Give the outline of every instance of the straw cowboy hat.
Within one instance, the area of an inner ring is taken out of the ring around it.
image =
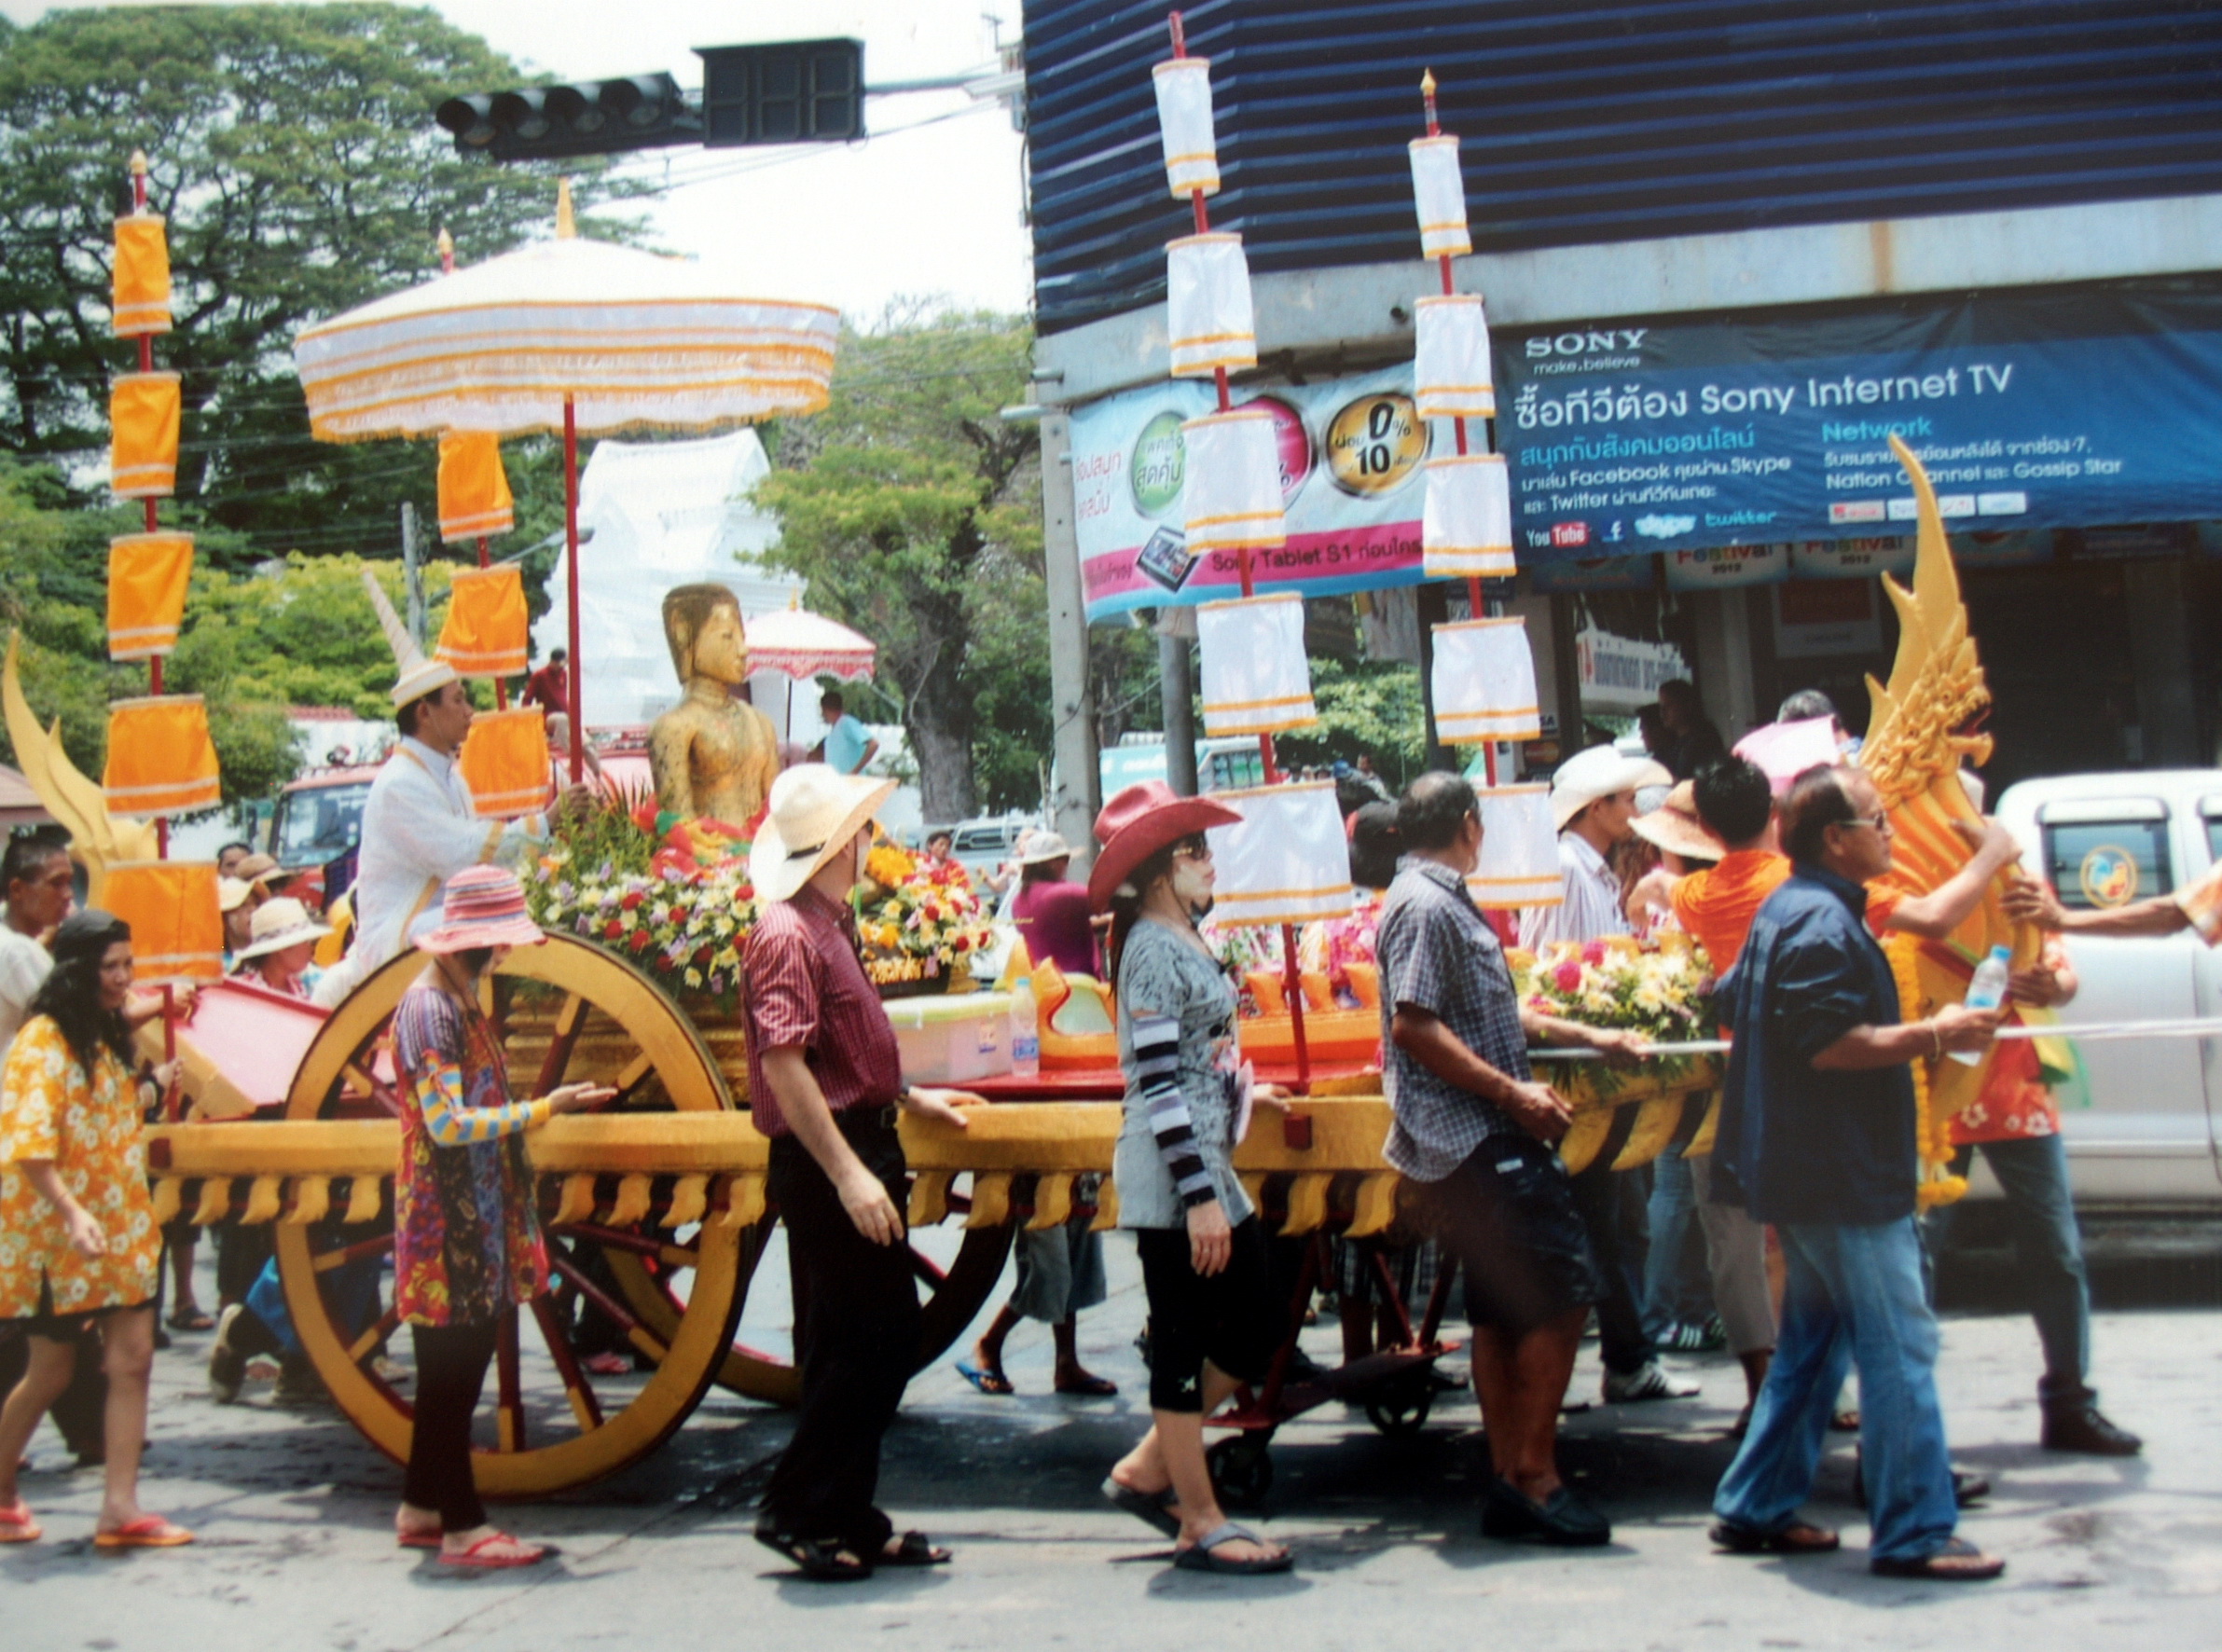
[[[1016,864],[1022,867],[1070,859],[1073,852],[1060,833],[1047,830],[1036,830],[1027,836],[1016,858]]]
[[[1235,810],[1204,798],[1180,797],[1164,781],[1151,780],[1125,787],[1106,804],[1094,823],[1094,833],[1102,847],[1091,871],[1087,893],[1093,910],[1107,910],[1111,899],[1137,867],[1164,847],[1210,828],[1239,823],[1242,818]]]
[[[272,954],[295,945],[314,941],[332,933],[330,927],[314,921],[302,902],[289,897],[276,897],[255,910],[252,920],[250,943],[235,956],[242,961]]]
[[[750,860],[751,880],[760,900],[790,900],[837,852],[849,844],[896,788],[895,780],[840,775],[826,764],[803,764],[781,772],[771,787],[767,814],[752,844]]]
[[[1659,807],[1634,819],[1630,824],[1635,833],[1663,850],[1687,858],[1718,860],[1727,853],[1726,845],[1704,825],[1695,809],[1693,782],[1686,780],[1674,787]]]
[[[461,679],[447,663],[426,659],[421,648],[402,622],[370,568],[365,566],[361,575],[387,641],[395,660],[398,678],[389,695],[394,708],[398,709]]]
[[[247,882],[234,877],[221,877],[218,882],[219,910],[224,913],[232,912],[248,902],[254,891],[254,886]]]
[[[1650,785],[1673,786],[1674,777],[1664,766],[1649,759],[1626,756],[1610,745],[1600,745],[1581,751],[1560,766],[1553,777],[1551,801],[1556,828],[1561,833],[1582,809],[1602,798]]]
[[[484,947],[536,945],[545,937],[530,916],[522,885],[512,872],[490,864],[465,868],[449,880],[444,896],[441,925],[416,941],[421,951],[447,954]]]

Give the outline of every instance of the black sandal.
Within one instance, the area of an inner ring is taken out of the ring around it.
[[[890,1538],[893,1548],[884,1548],[876,1560],[876,1565],[886,1567],[920,1567],[948,1563],[953,1557],[950,1549],[934,1546],[923,1532],[913,1530]]]
[[[837,1540],[803,1538],[761,1525],[752,1534],[756,1541],[792,1562],[806,1578],[819,1582],[842,1582],[870,1578],[875,1568]]]
[[[1985,1554],[1973,1544],[1955,1536],[1928,1555],[1911,1558],[1872,1558],[1870,1563],[1870,1571],[1878,1576],[1941,1581],[1968,1582],[1992,1580],[2005,1572],[2005,1560]]]
[[[1804,1555],[1834,1552],[1842,1546],[1838,1533],[1805,1522],[1794,1521],[1779,1530],[1768,1531],[1720,1520],[1711,1528],[1708,1538],[1718,1547],[1731,1553],[1745,1554],[1771,1553],[1784,1555]]]

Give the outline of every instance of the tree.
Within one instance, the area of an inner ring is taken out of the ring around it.
[[[829,410],[816,419],[781,425],[778,470],[759,485],[756,499],[780,518],[783,538],[769,558],[808,579],[812,605],[870,635],[879,646],[877,680],[899,696],[902,719],[919,766],[924,813],[930,820],[955,820],[975,812],[984,790],[997,802],[1039,800],[1038,765],[1051,748],[1036,427],[1001,420],[1000,409],[1025,398],[1031,351],[1031,330],[1021,318],[911,308],[892,311],[877,331],[844,334]]]
[[[1319,717],[1318,724],[1276,737],[1277,756],[1287,764],[1321,765],[1370,754],[1391,789],[1400,789],[1425,767],[1425,718],[1417,668],[1396,661],[1362,662],[1316,656],[1311,663],[1313,695]]]
[[[131,346],[108,336],[112,224],[134,148],[150,157],[153,206],[168,217],[176,326],[157,347],[161,365],[182,373],[186,411],[178,508],[186,525],[233,530],[209,557],[237,566],[286,550],[398,549],[397,505],[407,497],[431,520],[435,468],[430,444],[335,447],[311,441],[289,349],[298,327],[432,274],[438,229],[451,227],[467,263],[510,248],[553,224],[554,172],[459,158],[430,115],[444,95],[521,81],[509,61],[425,8],[345,4],[141,7],[57,12],[24,29],[0,24],[0,445],[21,455],[90,455],[106,443],[106,381],[136,359]],[[582,203],[644,194],[647,186],[608,181],[595,162],[576,163]],[[602,223],[598,232],[630,234],[631,225]]]

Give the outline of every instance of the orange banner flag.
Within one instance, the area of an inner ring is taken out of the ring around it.
[[[181,381],[177,372],[117,375],[111,389],[112,454],[112,492],[123,498],[166,497],[174,491],[181,419]]]
[[[214,861],[131,861],[111,866],[103,890],[102,906],[131,927],[135,979],[143,985],[220,980],[223,974],[224,931],[219,907],[217,869]]]
[[[476,813],[481,817],[507,819],[540,811],[550,802],[552,768],[544,714],[536,706],[479,715],[473,722],[458,759]]]
[[[513,498],[501,458],[498,435],[490,432],[449,432],[439,438],[438,502],[442,540],[450,543],[511,531],[514,525]]]
[[[171,276],[164,219],[154,213],[136,213],[115,220],[116,249],[112,278],[113,333],[121,337],[168,333],[172,327]]]
[[[221,802],[220,774],[202,697],[174,695],[121,700],[111,705],[108,747],[103,790],[111,813],[145,817],[185,813],[214,807]]]
[[[154,532],[112,538],[108,575],[107,630],[112,660],[140,659],[172,653],[177,641],[193,563],[194,543],[189,533]]]
[[[449,602],[435,656],[466,678],[500,676],[524,672],[529,662],[529,616],[519,569],[513,565],[482,569],[458,569],[453,575]]]

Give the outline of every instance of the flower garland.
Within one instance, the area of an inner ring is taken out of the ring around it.
[[[1535,954],[1516,950],[1507,955],[1523,1004],[1544,1014],[1593,1026],[1631,1030],[1656,1043],[1679,1043],[1705,1039],[1714,1020],[1712,970],[1704,949],[1687,937],[1670,932],[1647,941],[1622,935],[1582,943],[1553,943]],[[1581,1076],[1605,1098],[1636,1080],[1667,1085],[1705,1075],[1714,1064],[1704,1056],[1655,1056],[1632,1073],[1598,1065]]]
[[[885,838],[876,840],[865,861],[865,880],[851,896],[866,974],[876,986],[916,986],[950,978],[973,953],[992,949],[991,915],[972,889],[969,880],[923,869],[915,856]]]
[[[1956,1151],[1952,1139],[1952,1120],[1934,1117],[1928,1059],[1917,1056],[1911,1065],[1917,1108],[1917,1145],[1920,1166],[1916,1207],[1923,1211],[1959,1201],[1969,1191],[1967,1179],[1949,1171]],[[1919,941],[1910,934],[1893,933],[1884,947],[1898,991],[1901,1017],[1914,1016],[1926,1006],[1916,967]]]

